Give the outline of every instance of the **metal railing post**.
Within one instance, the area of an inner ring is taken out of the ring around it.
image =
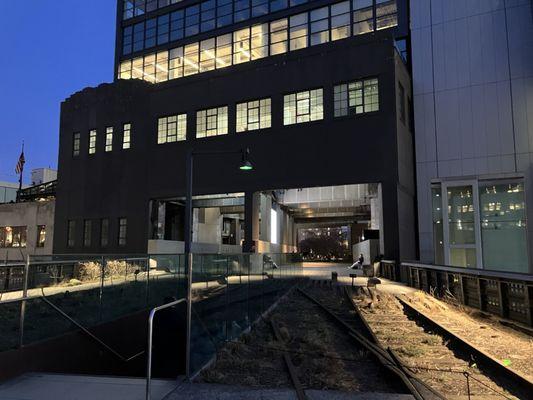
[[[150,311],[148,322],[148,332],[147,355],[147,365],[146,388],[146,400],[151,400],[151,385],[152,363],[152,357],[153,335],[153,321],[156,313],[161,310],[171,307],[187,300],[183,298],[178,300],[156,307]]]
[[[192,321],[192,277],[193,255],[190,251],[187,255],[187,281],[188,279],[187,288],[187,323],[186,327],[187,331],[186,340],[186,376],[189,380],[191,376],[191,351]]]
[[[106,261],[105,256],[101,256],[101,278],[99,296],[99,317],[100,321],[102,320],[103,310],[102,312],[103,302],[103,290],[105,277],[105,273]]]
[[[149,305],[149,301],[150,281],[150,269],[149,260],[147,257],[146,269],[147,267],[147,278],[146,297],[146,305]]]
[[[19,338],[19,347],[23,347],[24,339],[24,326],[26,306],[26,300],[23,300],[21,303],[20,313]],[[26,257],[26,261],[24,270],[23,293],[23,298],[26,299],[28,294],[29,270],[30,268],[30,258],[29,253]]]

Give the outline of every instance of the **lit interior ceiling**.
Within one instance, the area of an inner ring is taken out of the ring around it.
[[[278,202],[287,208],[293,216],[297,222],[303,222],[307,223],[314,222],[349,223],[366,221],[370,220],[370,199],[377,196],[377,185],[365,184],[359,185],[347,185],[323,187],[308,188],[284,190],[275,192]]]

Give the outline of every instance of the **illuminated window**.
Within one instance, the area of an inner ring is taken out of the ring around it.
[[[149,82],[156,83],[209,71],[266,57],[346,38],[351,34],[357,35],[391,27],[397,26],[397,8],[395,0],[351,0],[323,7],[267,23],[245,27],[231,33],[188,44],[184,47],[179,47],[121,62],[118,74],[119,79],[143,79]],[[270,3],[266,0],[216,0],[207,0],[201,3],[157,17],[157,44],[171,42],[197,33],[232,24],[234,17],[239,19],[262,14],[271,7],[270,13],[278,7],[294,6],[307,2],[306,0],[276,0]],[[156,18],[124,28],[124,45],[127,52],[130,45],[136,48],[142,43],[152,46],[155,40],[153,24]]]
[[[156,81],[156,56],[155,54],[151,54],[144,57],[144,63],[143,76],[144,80],[149,81],[147,82],[155,83]]]
[[[0,227],[0,248],[25,248],[27,243],[27,226],[7,226],[5,227]]]
[[[373,0],[353,0],[353,34],[356,35],[363,34],[374,31],[373,8]]]
[[[262,129],[271,127],[271,99],[267,98],[238,104],[236,106],[237,113],[236,128],[236,132],[242,132],[252,130]]]
[[[199,47],[199,43],[191,43],[193,44],[186,45],[184,49],[184,71],[183,75],[186,76],[199,73],[199,64],[198,66],[199,58],[199,53],[198,55]]]
[[[288,35],[287,31],[288,25],[288,21],[285,17],[285,19],[274,21],[270,23],[270,55],[275,55],[285,53],[288,51],[288,44],[287,46]]]
[[[132,79],[144,79],[144,75],[143,70],[144,66],[143,65],[144,61],[143,57],[139,57],[132,60],[132,73],[131,75]]]
[[[397,9],[396,0],[376,0],[376,20],[377,30],[384,29],[391,27],[397,26]]]
[[[251,56],[250,51],[250,28],[246,28],[241,30],[240,30],[233,33],[233,63],[237,64],[250,61]]]
[[[180,114],[180,115],[164,117],[158,119],[158,144],[162,144],[167,143],[186,140],[186,114]]]
[[[183,77],[183,47],[179,47],[169,51],[169,79],[174,79]]]
[[[123,125],[123,137],[122,148],[125,149],[130,149],[131,145],[131,124],[128,123]]]
[[[291,51],[300,49],[308,46],[308,13],[303,13],[293,16],[291,16],[289,20],[290,22],[290,49]]]
[[[80,142],[81,138],[80,133],[74,133],[73,136],[73,156],[79,156],[80,152]]]
[[[37,228],[37,234],[36,247],[41,248],[45,247],[46,235],[46,226],[44,225],[38,225]],[[1,246],[1,238],[0,240],[0,248]]]
[[[157,53],[156,57],[155,74],[155,80],[157,83],[167,81],[169,78],[169,73],[168,52],[164,51]]]
[[[91,130],[89,133],[89,151],[88,149],[89,154],[95,154],[96,152],[96,147],[97,131],[95,130]]]
[[[221,107],[198,111],[197,114],[197,129],[196,138],[202,138],[212,136],[223,135],[228,133],[228,106]]]
[[[216,40],[215,38],[211,38],[203,41],[200,44],[200,72],[204,72],[216,69],[215,68],[216,60],[216,48],[215,44]]]
[[[105,151],[107,152],[111,152],[113,147],[113,127],[108,127],[106,128],[106,132]]]
[[[323,91],[321,88],[312,90],[295,93],[284,96],[284,125],[288,125],[324,119],[323,118]]]
[[[102,219],[101,221],[100,242],[100,246],[102,247],[106,247],[108,246],[109,238],[109,219]]]
[[[74,247],[75,243],[75,222],[74,220],[70,220],[68,221],[67,234],[67,246],[70,247]]]
[[[216,38],[216,68],[223,68],[232,65],[232,34],[227,34],[225,35],[221,35]]]
[[[84,223],[83,242],[84,247],[90,247],[91,245],[92,224],[92,220],[85,220]]]
[[[325,43],[329,41],[329,7],[324,7],[319,9],[311,11],[310,14],[310,33],[311,31],[310,40],[311,46],[320,44]]]
[[[251,27],[251,59],[254,60],[266,57],[268,56],[268,50],[269,46],[268,42],[269,38],[269,29],[267,23],[259,25],[255,25]]]
[[[124,246],[126,245],[127,233],[127,219],[125,218],[120,218],[119,221],[118,242],[119,247],[120,246]]]
[[[334,117],[360,114],[379,110],[379,97],[378,78],[372,78],[370,79],[360,80],[346,84],[336,85],[334,88]]]
[[[131,60],[127,60],[120,63],[119,79],[131,79],[132,77],[132,62]]]
[[[331,40],[333,41],[349,37],[350,35],[350,5],[349,1],[345,1],[331,6]]]

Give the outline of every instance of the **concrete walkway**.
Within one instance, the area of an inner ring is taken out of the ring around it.
[[[34,373],[29,373],[0,385],[0,400],[145,400],[145,379],[135,378],[110,377],[75,375]],[[176,381],[152,380],[152,400],[161,400],[169,393],[175,389],[177,385]]]
[[[298,400],[295,391],[289,388],[269,389],[253,389],[246,387],[221,385],[217,384],[204,384],[200,383],[196,384],[185,383],[180,385],[177,389],[167,396],[164,400],[180,400],[184,399],[191,400]],[[414,399],[411,395],[382,393],[356,393],[333,391],[305,390],[305,392],[309,400],[410,400]]]
[[[0,400],[145,400],[145,379],[129,378],[74,375],[29,373],[0,386]],[[297,400],[295,392],[291,388],[269,389],[254,389],[246,387],[209,384],[178,383],[174,381],[152,380],[152,400]],[[309,400],[413,400],[412,395],[383,393],[353,393],[333,391],[305,390]]]

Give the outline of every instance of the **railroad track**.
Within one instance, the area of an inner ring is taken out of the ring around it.
[[[393,305],[385,309],[362,312],[354,300],[352,291],[346,288],[346,296],[369,331],[373,332],[374,343],[381,343],[406,373],[430,384],[447,395],[456,397],[461,395],[466,399],[474,398],[479,399],[533,399],[533,384],[524,376],[508,368],[464,339],[449,331],[419,309],[398,298],[394,298],[399,307]],[[416,354],[419,350],[422,354]]]
[[[504,383],[510,383],[508,391],[522,398],[526,398],[533,399],[533,383],[526,376],[515,370],[506,366],[486,352],[476,347],[465,338],[449,330],[429,316],[425,312],[397,297],[397,299],[403,307],[407,315],[413,317],[419,324],[432,331],[437,333],[448,341],[448,347],[463,354],[463,355],[477,364],[483,371],[489,375],[499,379]]]
[[[297,289],[304,297],[321,309],[323,313],[327,316],[352,338],[356,346],[362,348],[376,361],[391,374],[395,376],[397,381],[406,393],[410,393],[417,400],[445,399],[444,396],[416,377],[414,373],[404,368],[394,352],[386,350],[380,346],[377,338],[361,316],[355,304],[344,287],[332,284],[327,281],[314,281],[315,288],[328,289],[334,292],[317,297],[312,295],[303,289]],[[299,383],[293,381],[294,385]]]

